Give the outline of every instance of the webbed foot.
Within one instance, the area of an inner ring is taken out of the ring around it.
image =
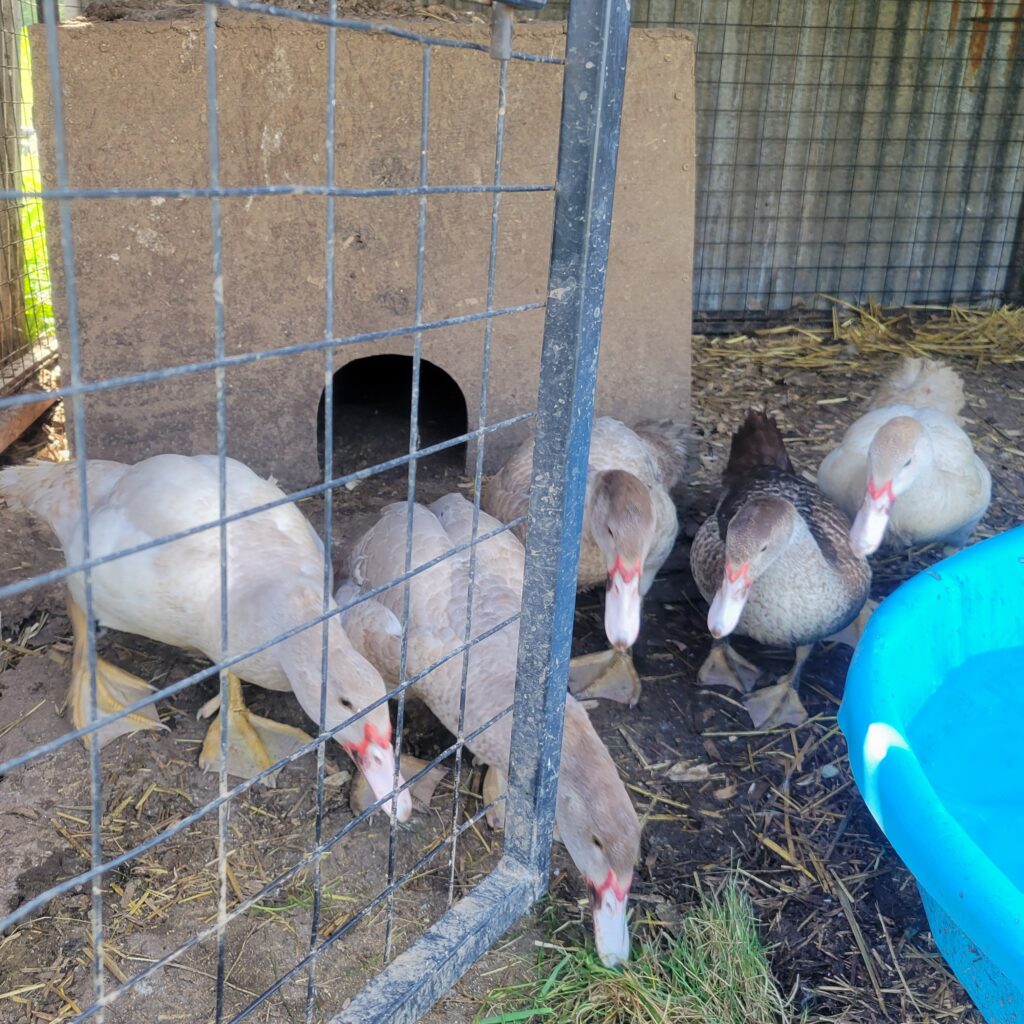
[[[229,672],[228,679],[228,774],[242,778],[251,778],[311,742],[310,736],[300,729],[256,715],[245,707],[240,680]],[[199,765],[206,772],[218,771],[220,762],[220,695],[205,703],[198,713],[201,718],[214,717],[206,734],[199,758]],[[263,780],[268,787],[276,786],[276,771]]]
[[[698,673],[698,679],[702,686],[728,686],[744,694],[750,693],[764,676],[763,671],[743,657],[724,641],[719,641],[714,643],[708,656]]]
[[[626,704],[631,708],[636,706],[642,691],[641,682],[630,654],[611,649],[574,658],[570,661],[569,676],[569,690],[578,699],[604,699]]]

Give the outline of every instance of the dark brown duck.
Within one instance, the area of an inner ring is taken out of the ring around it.
[[[796,474],[775,421],[765,413],[751,410],[733,437],[729,459],[723,477],[724,489],[714,514],[700,527],[691,550],[691,569],[701,593],[710,604],[708,626],[716,642],[699,675],[701,683],[732,685],[745,694],[745,704],[757,728],[802,722],[807,715],[795,691],[801,667],[817,641],[832,637],[854,643],[862,623],[856,623],[868,597],[871,575],[868,563],[850,548],[848,517],[812,484]],[[753,692],[762,672],[737,654],[724,639],[735,631],[765,645],[795,648],[794,667],[775,685]]]

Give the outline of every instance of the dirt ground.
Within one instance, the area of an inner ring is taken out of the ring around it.
[[[981,1022],[934,948],[912,878],[875,827],[854,788],[835,718],[849,657],[846,647],[818,652],[808,664],[801,690],[812,719],[800,728],[758,734],[729,695],[697,687],[695,674],[708,649],[704,609],[688,572],[688,541],[712,507],[731,431],[754,402],[777,414],[798,469],[814,472],[821,455],[863,407],[889,361],[838,350],[834,364],[816,371],[750,356],[759,347],[697,338],[694,347],[694,446],[692,471],[677,496],[683,523],[679,544],[644,606],[643,697],[633,712],[613,704],[593,709],[593,719],[625,775],[646,828],[634,891],[634,928],[673,926],[692,899],[694,883],[738,868],[758,906],[777,979],[809,1021]],[[103,893],[108,988],[133,975],[217,919],[216,813],[209,813],[108,876]],[[205,727],[195,712],[217,689],[209,680],[161,705],[168,731],[120,739],[103,751],[103,853],[107,859],[175,827],[217,794],[217,781],[195,765]],[[0,908],[5,912],[89,865],[90,792],[87,753],[75,742],[0,779]],[[61,713],[70,655],[69,629],[58,584],[0,601],[0,761],[62,735],[68,727]],[[64,1020],[92,1001],[88,892],[75,889],[0,937],[0,1023]],[[315,838],[315,762],[308,758],[284,770],[275,789],[253,788],[231,804],[228,908],[255,894],[309,851]],[[309,952],[312,872],[304,869],[236,919],[227,930],[225,1003],[228,1014],[241,1011]],[[1024,508],[1022,366],[982,366],[959,360],[969,396],[968,425],[994,476],[993,508],[978,532],[983,537],[1017,523]],[[585,897],[575,870],[559,847],[548,910],[524,924],[473,969],[426,1019],[431,1024],[472,1022],[489,990],[531,973],[539,939],[581,943],[587,936]],[[210,938],[146,979],[108,1009],[110,1022],[204,1021],[212,1017],[217,948]],[[355,915],[387,881],[388,825],[376,815],[339,841],[323,859],[322,940]],[[381,968],[388,908],[371,910],[317,960],[319,1019],[326,1019]],[[394,900],[394,951],[400,951],[444,911],[450,878],[446,849],[402,886]],[[46,530],[0,508],[0,585],[59,566],[60,554]],[[185,677],[202,664],[181,652],[131,636],[106,632],[99,653],[160,686]],[[387,501],[405,498],[405,474],[394,470],[386,481],[369,480],[335,499],[335,558]],[[442,787],[429,809],[398,830],[395,857],[399,874],[442,840],[450,821],[450,787]],[[373,436],[345,448],[367,411],[337,423],[344,458],[365,460],[391,455],[404,410],[380,404]],[[482,824],[459,841],[455,861],[455,896],[484,876],[501,842]],[[307,975],[303,969],[251,1013],[256,1021],[302,1020]],[[941,554],[927,549],[876,562],[874,596],[880,597]],[[448,737],[425,712],[408,706],[406,748],[424,757],[442,748]],[[599,597],[579,599],[574,651],[581,654],[603,645]],[[450,459],[421,472],[418,492],[425,500],[470,483]],[[246,688],[252,710],[302,727],[304,717],[292,697]],[[327,789],[323,835],[333,835],[351,818],[346,781]],[[47,420],[0,463],[60,446],[60,425]],[[784,671],[784,654],[740,645],[746,655]],[[327,755],[339,781],[352,766],[335,746]],[[473,773],[463,803],[472,813],[480,778]],[[312,500],[302,506],[318,526],[322,511]]]
[[[443,4],[421,4],[411,0],[337,0],[336,7],[339,17],[355,17],[381,20],[436,21],[454,23],[486,20],[481,14],[453,9]],[[86,20],[99,21],[129,20],[140,21],[188,18],[199,14],[202,4],[190,0],[93,0],[84,7],[83,16]],[[327,14],[329,10],[328,0],[285,0],[274,6],[316,14]]]

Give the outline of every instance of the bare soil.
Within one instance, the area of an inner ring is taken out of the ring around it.
[[[813,472],[821,455],[865,405],[887,362],[855,358],[822,372],[704,360],[709,342],[695,338],[694,467],[678,497],[683,525],[679,544],[645,605],[642,701],[634,711],[602,704],[591,715],[619,764],[645,822],[642,857],[634,887],[635,927],[673,927],[693,898],[693,883],[739,868],[760,910],[778,981],[810,1021],[981,1021],[937,954],[911,877],[869,817],[849,775],[845,743],[834,722],[850,652],[841,646],[817,653],[808,664],[801,690],[812,719],[800,728],[757,734],[729,695],[699,688],[695,674],[708,649],[703,607],[688,572],[688,541],[711,508],[731,431],[750,404],[764,405],[779,417],[797,468]],[[104,878],[105,983],[115,987],[217,920],[217,814],[212,811]],[[195,765],[205,726],[195,714],[217,685],[207,680],[162,705],[168,731],[121,738],[102,752],[102,848],[107,859],[171,830],[217,795],[217,781]],[[89,866],[90,787],[87,753],[75,742],[0,778],[0,908],[4,913]],[[68,729],[61,712],[69,666],[70,636],[59,585],[48,585],[0,602],[0,760],[58,738]],[[66,1019],[92,1001],[88,886],[56,898],[0,939],[0,1023]],[[315,760],[308,758],[283,771],[276,789],[252,788],[230,804],[228,909],[258,892],[311,850],[316,827]],[[225,1007],[239,1013],[309,952],[312,869],[303,869],[233,922],[227,929]],[[510,940],[482,960],[426,1019],[432,1024],[473,1021],[492,987],[529,976],[535,961],[534,939],[585,942],[587,931],[583,886],[560,848],[547,913],[522,925]],[[968,426],[995,476],[993,508],[979,532],[983,537],[1022,520],[1023,369],[961,365],[971,401]],[[144,980],[107,1010],[110,1022],[206,1021],[214,1014],[217,943],[209,938]],[[360,912],[388,880],[388,824],[376,816],[338,841],[320,863],[325,890],[318,939],[322,941]],[[387,930],[387,905],[370,910],[323,953],[317,962],[318,1019],[326,1019],[381,968]],[[449,862],[446,849],[403,884],[394,899],[393,951],[401,951],[448,906]],[[7,509],[0,509],[0,586],[61,565],[60,553],[45,529]],[[109,631],[100,637],[99,653],[160,686],[195,672],[202,664],[179,651]],[[405,499],[406,478],[396,472],[335,496],[335,559],[387,501]],[[450,822],[450,785],[396,835],[396,872],[406,871],[446,835]],[[405,445],[408,421],[382,406],[370,436],[341,416],[338,448],[368,463]],[[454,864],[455,897],[482,877],[495,861],[500,841],[482,825],[459,841]],[[302,969],[255,1010],[249,1020],[303,1020],[307,973]],[[408,705],[406,748],[425,757],[441,749],[448,736],[422,709]],[[876,598],[941,554],[925,549],[876,564]],[[603,646],[599,597],[584,595],[577,604],[576,654]],[[293,697],[246,688],[252,710],[298,726],[307,725]],[[450,461],[420,474],[417,495],[425,500],[472,482]],[[328,788],[322,834],[332,836],[351,819],[347,783]],[[6,459],[20,461],[53,442],[46,421]],[[746,646],[743,653],[782,673],[786,654]],[[348,760],[336,746],[327,752],[329,770],[348,772]],[[468,779],[463,805],[474,811],[479,772]],[[323,511],[311,500],[302,506],[318,526]]]
[[[483,20],[482,15],[487,15],[489,4],[481,4],[479,13],[455,10],[442,4],[421,4],[411,0],[337,0],[336,8],[339,17],[352,17],[379,20],[417,21],[421,23],[470,23]],[[95,0],[84,7],[82,18],[91,21],[111,21],[120,20],[145,21],[190,18],[198,15],[204,5],[186,0]],[[274,6],[309,13],[324,15],[330,10],[328,0],[275,0]]]

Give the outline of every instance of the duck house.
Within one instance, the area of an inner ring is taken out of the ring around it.
[[[217,406],[213,374],[175,370],[215,358],[212,214],[202,7],[120,13],[117,20],[77,20],[58,27],[70,187],[191,190],[191,194],[73,201],[72,218],[82,378],[89,382],[170,369],[160,380],[107,388],[85,396],[88,456],[132,462],[168,450],[189,454],[217,450]],[[439,47],[434,53],[428,119],[430,162],[421,169],[421,48],[407,39],[358,31],[338,36],[335,181],[339,187],[385,190],[378,198],[336,196],[333,337],[382,335],[370,343],[334,348],[334,372],[353,366],[340,391],[351,394],[363,359],[412,356],[414,335],[389,332],[422,322],[421,353],[443,386],[421,386],[421,416],[459,391],[467,409],[480,409],[493,191],[426,194],[424,248],[418,253],[419,194],[412,194],[424,173],[428,186],[487,185],[493,181],[499,63],[478,52]],[[325,339],[325,196],[293,189],[326,183],[324,32],[320,25],[225,10],[218,12],[217,53],[225,356],[260,355],[226,369],[227,452],[292,489],[320,478],[317,434],[326,371],[322,347],[275,359],[275,351]],[[634,29],[631,34],[596,409],[627,421],[652,417],[688,419],[695,170],[694,39],[678,29]],[[502,183],[525,188],[501,194],[493,309],[533,307],[492,321],[487,416],[489,424],[531,410],[536,401],[552,218],[562,81],[561,65],[512,63],[508,80]],[[32,29],[36,116],[45,181],[56,181],[54,122],[44,27]],[[68,299],[56,201],[46,211],[58,330],[68,382]],[[565,25],[529,21],[515,26],[516,49],[554,57],[565,49]],[[486,24],[421,18],[415,30],[488,43]],[[485,469],[494,469],[529,430],[526,423],[487,436]],[[230,195],[231,188],[280,186],[282,194]],[[408,388],[408,372],[395,371],[395,388]]]

